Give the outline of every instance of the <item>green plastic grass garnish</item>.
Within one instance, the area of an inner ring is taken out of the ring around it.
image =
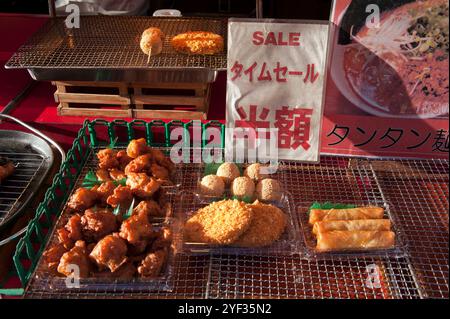
[[[113,214],[116,216],[118,216],[120,213],[120,204],[113,210]]]
[[[307,213],[309,215],[312,209],[320,209],[324,210],[335,209],[348,209],[355,208],[358,206],[351,204],[334,203],[328,202],[322,203],[316,202],[315,201],[309,209]]]
[[[82,187],[86,188],[91,189],[95,186],[101,185],[103,182],[104,181],[100,181],[96,175],[91,169],[86,175],[82,183]],[[117,181],[113,181],[113,183],[117,186],[121,185],[122,186],[126,186],[127,177]]]
[[[129,218],[133,215],[134,206],[135,202],[135,199],[134,196],[130,206],[127,211],[126,214],[123,215],[123,220],[127,220]]]

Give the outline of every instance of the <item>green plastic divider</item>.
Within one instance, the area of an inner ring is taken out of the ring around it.
[[[148,145],[155,147],[169,147],[173,145],[170,139],[170,133],[173,128],[178,127],[184,128],[184,137],[186,137],[190,126],[194,125],[192,121],[186,123],[179,121],[172,121],[168,123],[158,120],[147,122],[140,120],[129,122],[118,120],[110,122],[103,120],[96,120],[92,121],[85,121],[74,142],[72,148],[68,151],[66,160],[61,166],[60,170],[54,177],[52,186],[46,192],[43,202],[39,204],[34,218],[30,221],[28,229],[24,236],[19,240],[12,258],[14,267],[11,276],[17,276],[20,280],[22,287],[8,289],[3,287],[7,280],[0,284],[0,294],[10,296],[21,296],[35,269],[49,238],[54,222],[61,212],[65,203],[79,176],[93,148],[104,147],[117,142],[116,128],[121,127],[127,129],[125,144],[135,138],[137,129],[144,130]],[[206,146],[206,130],[210,127],[217,127],[221,130],[222,138],[220,148],[225,148],[225,126],[216,120],[201,125],[202,131],[202,148]],[[164,141],[160,143],[156,142],[153,129],[158,128],[163,130]],[[107,128],[108,140],[102,141],[98,135],[98,128]],[[44,235],[45,229],[50,230]]]

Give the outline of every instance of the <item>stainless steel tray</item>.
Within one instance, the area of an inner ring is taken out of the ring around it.
[[[209,83],[215,81],[218,71],[227,69],[227,51],[226,47],[222,53],[214,55],[187,55],[176,52],[170,45],[170,39],[177,34],[189,31],[209,31],[222,35],[226,46],[227,41],[227,19],[187,18],[122,17],[97,16],[81,17],[80,28],[68,29],[63,18],[51,19],[17,51],[4,66],[9,69],[27,69],[34,80],[62,81],[101,81],[124,82],[194,82]],[[160,28],[166,34],[162,54],[152,57],[148,62],[148,57],[140,49],[139,43],[142,32],[151,26]]]
[[[35,135],[18,131],[0,130],[0,156],[4,157],[12,161],[16,165],[16,169],[14,173],[0,185],[0,230],[16,217],[24,211],[30,201],[38,191],[42,183],[52,167],[54,160],[53,151],[47,142]]]

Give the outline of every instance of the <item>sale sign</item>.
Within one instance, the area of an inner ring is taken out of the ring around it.
[[[246,140],[245,149],[250,152],[263,145],[270,144],[277,149],[279,159],[315,162],[319,160],[321,121],[323,110],[323,98],[327,49],[328,24],[302,21],[276,21],[231,19],[229,23],[228,46],[227,115],[227,126],[226,143],[227,153],[233,152],[240,141]]]

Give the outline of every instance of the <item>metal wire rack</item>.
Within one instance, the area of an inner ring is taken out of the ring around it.
[[[227,44],[227,21],[223,19],[185,18],[121,17],[97,16],[93,17],[86,16],[81,19],[79,28],[67,28],[63,18],[51,19],[13,55],[6,65],[7,68],[25,68],[32,69],[36,68],[59,69],[118,69],[159,68],[166,69],[207,68],[215,70],[226,69],[227,63],[226,47],[222,53],[214,55],[192,55],[180,54],[173,49],[170,43],[171,38],[175,35],[189,31],[209,31],[221,35]],[[149,59],[140,49],[139,42],[143,31],[150,27],[158,27],[164,32],[165,36],[162,53]]]
[[[309,260],[300,252],[293,255],[253,255],[213,254],[200,256],[187,254],[178,254],[174,262],[174,274],[172,278],[172,291],[141,292],[106,294],[100,291],[82,293],[75,291],[62,295],[34,286],[32,280],[27,288],[26,297],[35,298],[202,298],[362,298],[366,299],[423,298],[449,298],[448,195],[448,161],[442,160],[412,161],[390,161],[355,159],[323,156],[320,166],[287,162],[280,166],[282,183],[293,194],[296,207],[309,204],[314,201],[349,202],[360,204],[383,204],[388,202],[392,211],[397,215],[399,226],[406,235],[407,255],[403,257],[380,256],[363,258],[339,257],[322,260]],[[194,192],[197,186],[198,166],[188,164],[179,166],[183,173],[182,190]],[[371,277],[375,273],[379,276]]]
[[[40,172],[46,158],[43,155],[34,153],[18,153],[0,152],[0,157],[4,157],[12,161],[16,166],[14,174],[3,182],[0,186],[0,224],[15,213],[15,212],[20,206],[23,200],[23,196],[36,176],[37,173]]]

